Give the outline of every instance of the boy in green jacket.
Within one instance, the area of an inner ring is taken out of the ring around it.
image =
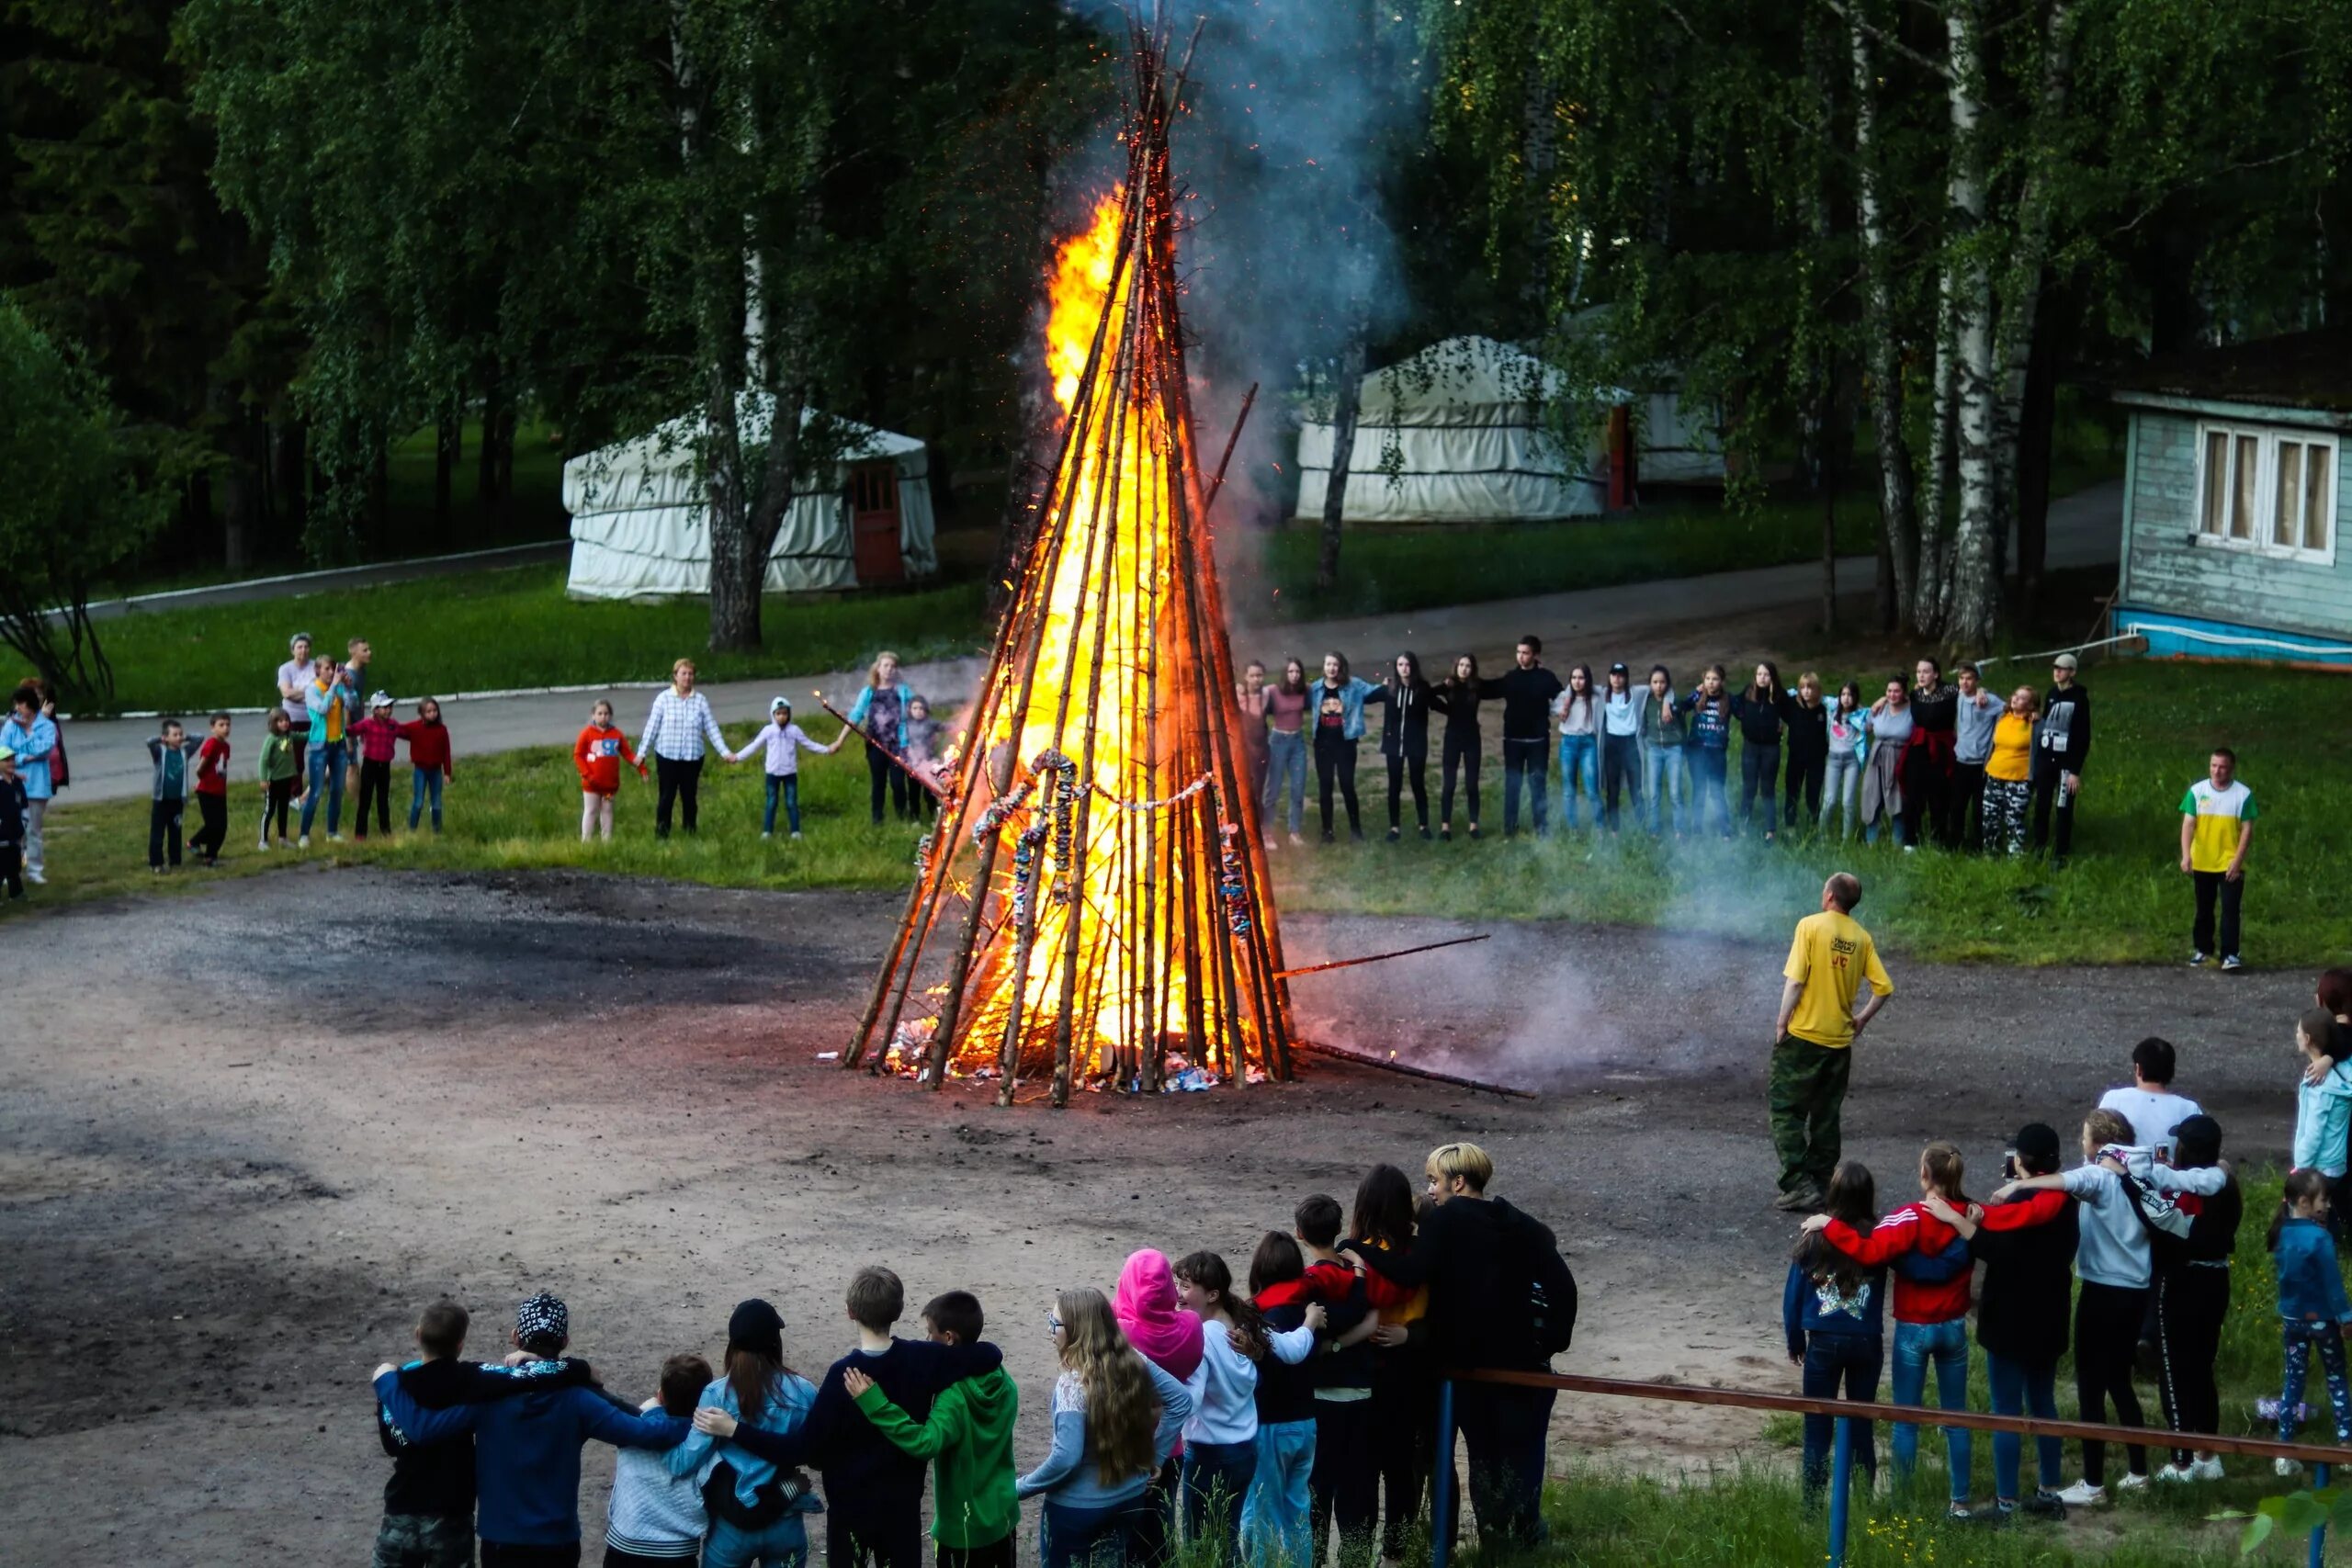
[[[1017,1385],[1001,1366],[951,1384],[935,1398],[926,1421],[916,1423],[864,1374],[853,1369],[844,1373],[844,1389],[890,1444],[913,1459],[935,1461],[936,1487],[933,1529],[939,1568],[1015,1568],[1013,1536],[1019,1521],[1012,1438],[1018,1405]],[[984,1325],[981,1304],[969,1292],[952,1291],[929,1301],[920,1313],[930,1340],[966,1346],[979,1339]]]

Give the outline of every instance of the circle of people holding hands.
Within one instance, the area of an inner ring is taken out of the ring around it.
[[[1258,1242],[1242,1281],[1216,1251],[1133,1253],[1111,1292],[1081,1286],[1050,1296],[1029,1331],[1049,1336],[1056,1359],[1048,1445],[1023,1469],[1013,1439],[1021,1396],[972,1292],[948,1289],[920,1308],[921,1339],[894,1336],[908,1303],[899,1276],[878,1265],[857,1269],[844,1294],[848,1350],[813,1381],[792,1368],[781,1314],[763,1299],[735,1307],[717,1368],[691,1351],[669,1358],[650,1398],[625,1400],[573,1357],[566,1303],[544,1292],[521,1303],[503,1359],[466,1362],[467,1311],[447,1299],[425,1309],[414,1331],[419,1358],[373,1373],[378,1433],[392,1466],[376,1552],[379,1563],[470,1564],[478,1540],[482,1568],[579,1563],[581,1447],[592,1438],[619,1447],[605,1540],[604,1564],[798,1565],[820,1517],[829,1561],[843,1568],[923,1568],[920,1517],[927,1471],[935,1474],[932,1531],[942,1568],[1012,1568],[1024,1506],[1033,1513],[1044,1568],[1161,1568],[1184,1549],[1199,1562],[1315,1564],[1334,1538],[1342,1568],[1398,1555],[1455,1467],[1436,1450],[1437,1368],[1467,1365],[1544,1371],[1573,1334],[1577,1288],[1549,1229],[1487,1190],[1495,1168],[1477,1145],[1453,1143],[1430,1153],[1420,1201],[1402,1169],[1380,1164],[1362,1179],[1351,1210],[1318,1193]],[[1481,1539],[1499,1550],[1538,1541],[1549,1390],[1463,1383],[1455,1408]]]
[[[1238,695],[1270,844],[1302,844],[1309,763],[1317,784],[1321,841],[1336,842],[1335,793],[1351,839],[1364,838],[1355,781],[1369,708],[1385,710],[1377,748],[1387,767],[1389,841],[1400,840],[1408,792],[1419,837],[1432,838],[1428,776],[1436,724],[1439,796],[1434,838],[1452,840],[1458,787],[1470,839],[1480,838],[1485,709],[1498,708],[1505,837],[1519,833],[1522,795],[1532,832],[1547,835],[1553,759],[1556,756],[1560,817],[1572,830],[1587,808],[1596,828],[1645,829],[1653,835],[1736,834],[1729,791],[1734,736],[1738,736],[1739,830],[1773,839],[1804,824],[1875,841],[1885,833],[1908,851],[1930,843],[2010,854],[2046,845],[2061,862],[2071,852],[2074,807],[2091,744],[2090,702],[2073,653],[2057,655],[2047,691],[2021,685],[2004,697],[1984,689],[1978,667],[1963,663],[1950,678],[1932,656],[1875,687],[1849,680],[1834,693],[1810,670],[1786,684],[1775,662],[1760,660],[1744,682],[1717,663],[1686,690],[1663,663],[1638,676],[1625,664],[1569,666],[1564,678],[1543,663],[1540,637],[1520,638],[1511,668],[1489,676],[1468,653],[1431,681],[1414,652],[1399,653],[1376,682],[1356,676],[1344,654],[1326,652],[1315,675],[1298,657],[1247,664]]]

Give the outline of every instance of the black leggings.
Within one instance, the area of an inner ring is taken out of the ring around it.
[[[1638,738],[1604,733],[1600,739],[1600,757],[1606,825],[1612,832],[1618,829],[1621,791],[1633,804],[1638,822],[1642,788],[1641,765]]]
[[[656,754],[657,794],[656,837],[667,837],[671,829],[673,805],[677,807],[684,832],[691,834],[697,831],[699,779],[704,759],[678,760]]]
[[[890,799],[895,815],[903,819],[910,815],[910,780],[887,751],[870,741],[866,743],[865,757],[869,770],[871,815],[873,823],[879,825],[885,820],[883,812],[886,791]]]
[[[1404,755],[1390,754],[1387,758],[1389,825],[1393,831],[1400,828],[1403,788],[1408,780],[1419,828],[1425,832],[1429,826],[1429,817],[1426,781],[1427,760],[1425,749]]]
[[[1383,1499],[1382,1547],[1385,1556],[1403,1559],[1409,1533],[1419,1526],[1426,1510],[1434,1454],[1435,1387],[1423,1372],[1420,1356],[1408,1349],[1375,1350],[1372,1401],[1374,1445]]]
[[[1442,737],[1440,822],[1450,829],[1453,807],[1457,766],[1462,770],[1466,785],[1466,801],[1469,824],[1476,826],[1479,816],[1480,738],[1476,730],[1461,735],[1449,728]]]
[[[391,762],[388,761],[363,760],[360,764],[356,809],[355,813],[355,834],[364,840],[368,835],[368,813],[372,803],[378,820],[379,833],[389,834],[390,830],[389,800]]]
[[[1904,801],[1905,844],[1917,846],[1931,840],[1948,843],[1950,781],[1947,773],[1926,746],[1909,746],[1901,759],[1900,780]]]
[[[1769,835],[1775,830],[1777,809],[1775,795],[1781,750],[1779,744],[1766,745],[1746,743],[1741,751],[1742,796],[1740,813],[1743,829],[1752,821],[1757,796],[1760,793],[1763,803],[1765,832]]]
[[[2221,1415],[2215,1371],[2222,1325],[2228,1313],[2230,1278],[2228,1269],[2191,1266],[2159,1273],[2154,1283],[2155,1337],[2159,1354],[2159,1393],[2167,1425],[2176,1434],[2218,1434]],[[2193,1458],[2188,1447],[2175,1447],[2175,1463],[2186,1467]]]
[[[274,818],[277,836],[281,841],[287,837],[291,802],[300,786],[299,776],[267,780],[260,838],[266,840],[270,835],[270,828]]]
[[[1334,837],[1333,788],[1336,778],[1343,800],[1351,834],[1361,837],[1359,805],[1355,785],[1358,753],[1357,742],[1332,736],[1329,738],[1318,728],[1313,746],[1317,778],[1320,816],[1323,836],[1328,840]]]
[[[2079,1286],[2074,1327],[2078,1402],[2083,1422],[2107,1424],[2106,1403],[2113,1401],[2116,1426],[2143,1427],[2146,1422],[2133,1385],[2134,1359],[2149,1294],[2147,1288],[2130,1289],[2084,1280]],[[2094,1487],[2105,1484],[2105,1444],[2086,1438],[2083,1444],[2085,1479]],[[2143,1476],[2147,1474],[2147,1450],[2143,1445],[2126,1445],[2130,1472]]]
[[[1789,750],[1786,768],[1783,809],[1783,824],[1792,829],[1799,823],[1800,794],[1802,790],[1805,822],[1818,822],[1820,816],[1821,799],[1826,773],[1826,752],[1800,754],[1792,746]]]

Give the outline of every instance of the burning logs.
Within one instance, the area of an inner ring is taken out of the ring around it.
[[[1216,487],[1204,479],[1191,404],[1176,271],[1177,204],[1170,186],[1168,129],[1182,83],[1166,73],[1164,33],[1136,30],[1125,178],[1058,253],[1049,283],[1046,367],[1064,416],[1050,483],[1041,489],[1006,615],[965,732],[944,772],[942,811],[899,931],[844,1065],[914,1065],[933,1088],[953,1072],[998,1074],[1008,1104],[1015,1077],[1049,1075],[1056,1105],[1084,1083],[1145,1092],[1164,1087],[1172,1055],[1236,1081],[1291,1076],[1293,1034],[1281,948],[1234,703],[1234,675],[1206,513]],[[915,996],[937,998],[936,1017],[901,1021]]]

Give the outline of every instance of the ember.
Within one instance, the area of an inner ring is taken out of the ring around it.
[[[1165,37],[1136,28],[1125,178],[1059,252],[1048,280],[1047,369],[1063,412],[1058,458],[1032,517],[1013,598],[949,777],[935,839],[926,840],[906,916],[845,1065],[913,1072],[934,1088],[951,1074],[1001,1073],[1000,1102],[1010,1103],[1016,1077],[1050,1072],[1056,1105],[1077,1087],[1142,1091],[1291,1077],[1292,1037],[1281,947],[1236,719],[1232,662],[1206,516],[1216,483],[1204,482],[1190,400],[1175,272],[1176,215],[1169,166],[1168,123],[1183,81],[1166,75]],[[910,994],[938,997],[935,1017],[908,1017]]]

